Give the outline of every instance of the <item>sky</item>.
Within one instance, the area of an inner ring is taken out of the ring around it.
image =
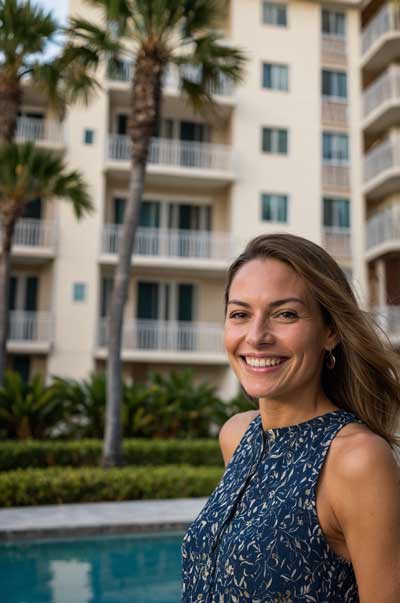
[[[64,21],[66,17],[68,6],[68,0],[36,0],[36,3],[43,6],[48,10],[52,10],[54,15],[61,21]]]

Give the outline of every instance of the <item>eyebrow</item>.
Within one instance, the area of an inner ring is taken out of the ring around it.
[[[289,302],[296,302],[302,304],[303,306],[307,306],[303,299],[295,297],[289,297],[283,299],[277,300],[270,303],[269,306],[272,309],[285,304]],[[246,302],[239,300],[234,300],[234,299],[228,301],[228,305],[233,304],[248,308],[252,306]]]

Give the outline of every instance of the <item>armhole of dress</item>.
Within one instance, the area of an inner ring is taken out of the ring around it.
[[[255,429],[254,424],[258,419],[260,415],[258,413],[249,423],[246,429],[236,447],[228,463],[225,468],[225,472],[232,463],[236,458],[243,448],[246,445],[251,433]]]
[[[323,447],[319,461],[319,466],[317,476],[314,482],[310,487],[311,516],[315,525],[319,539],[329,555],[339,563],[349,566],[353,566],[351,562],[334,551],[331,547],[322,529],[318,515],[316,500],[318,483],[331,445],[334,439],[341,429],[350,424],[355,422],[359,423],[361,421],[355,417],[355,418],[344,422],[343,424],[339,424],[332,434],[330,433],[326,443]]]

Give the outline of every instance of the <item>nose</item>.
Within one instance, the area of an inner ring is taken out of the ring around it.
[[[273,333],[271,329],[270,321],[264,317],[259,318],[255,319],[248,324],[248,330],[246,334],[246,343],[254,347],[265,345],[269,345],[274,342],[275,338]]]

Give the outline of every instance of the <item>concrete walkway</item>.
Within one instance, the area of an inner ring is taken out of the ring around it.
[[[184,498],[180,499],[150,500],[107,503],[99,503],[22,507],[7,509],[0,509],[0,541],[7,541],[24,538],[38,538],[59,536],[86,535],[104,533],[117,533],[177,530],[185,530],[198,514],[206,502],[208,498]]]

